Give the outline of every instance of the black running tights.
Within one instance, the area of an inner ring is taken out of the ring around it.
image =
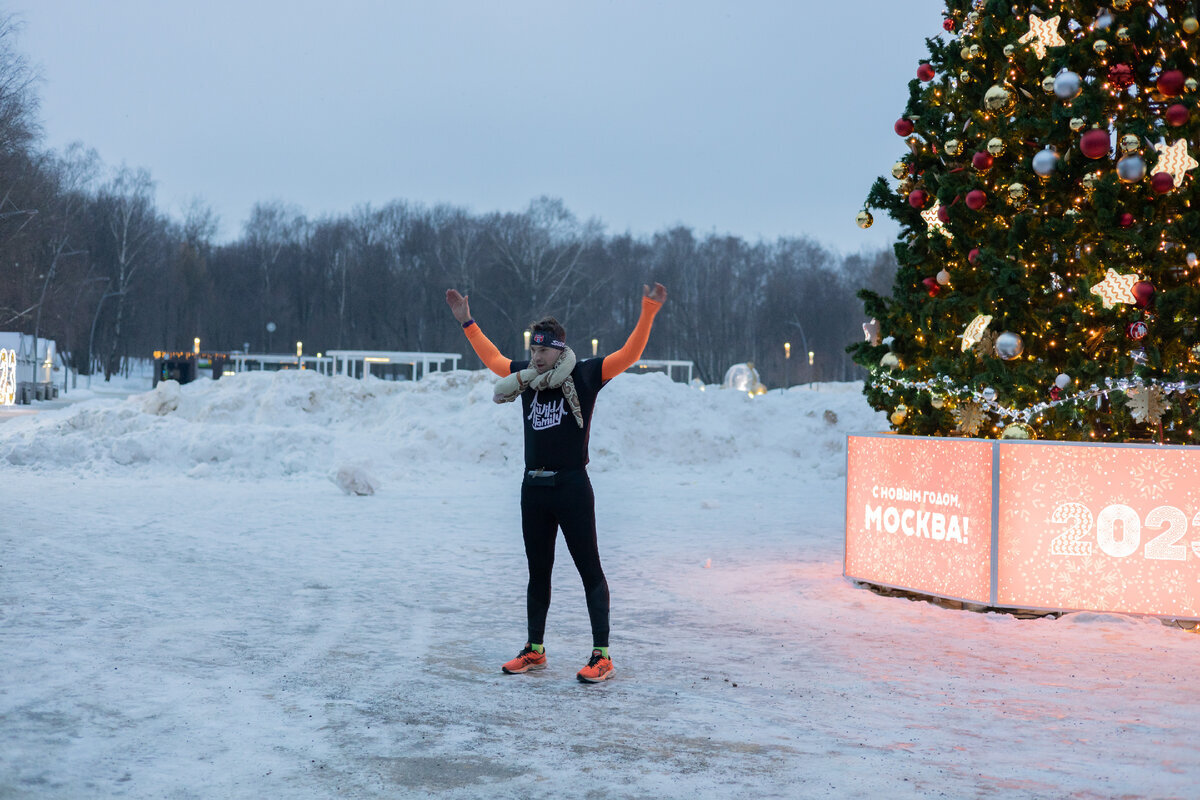
[[[522,527],[529,572],[527,595],[528,628],[529,642],[544,643],[545,625],[551,598],[551,579],[557,531],[560,527],[583,584],[595,647],[607,647],[609,634],[609,591],[598,554],[593,491],[586,471],[558,472],[555,486],[534,486],[523,484],[521,493]]]

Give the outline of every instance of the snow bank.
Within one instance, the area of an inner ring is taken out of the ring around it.
[[[312,371],[253,372],[181,386],[171,381],[123,400],[96,399],[0,425],[0,460],[13,467],[103,473],[135,469],[230,478],[357,475],[389,478],[431,469],[510,469],[523,463],[519,407],[492,403],[493,375],[485,370],[436,373],[414,383],[323,376]],[[672,381],[662,374],[629,375],[614,380],[603,390],[593,419],[591,450],[593,472],[659,464],[705,468],[718,464],[749,470],[772,469],[773,460],[786,457],[830,477],[843,475],[845,433],[885,428],[884,416],[867,408],[858,383],[831,384],[773,392],[755,399],[737,392],[712,388],[703,391]]]

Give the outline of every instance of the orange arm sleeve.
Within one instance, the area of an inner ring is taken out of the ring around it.
[[[501,354],[497,347],[483,334],[476,322],[465,328],[464,332],[469,342],[486,367],[501,377],[505,377],[510,374],[510,368],[511,360]]]
[[[662,304],[644,296],[642,299],[641,314],[637,323],[625,344],[621,349],[605,357],[602,366],[602,380],[607,381],[620,374],[630,367],[640,358],[647,343],[653,320]]]

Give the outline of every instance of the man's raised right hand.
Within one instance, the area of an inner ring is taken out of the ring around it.
[[[456,320],[461,323],[465,323],[472,319],[468,302],[468,297],[461,294],[456,289],[448,289],[446,292],[446,301],[450,308]]]

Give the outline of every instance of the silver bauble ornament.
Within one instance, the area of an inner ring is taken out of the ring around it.
[[[1060,373],[1055,380],[1055,386],[1061,390],[1066,388],[1071,382],[1071,377],[1065,373]]]
[[[946,270],[944,269],[939,271],[935,277],[937,281],[940,285],[949,285],[951,278],[951,274]]]
[[[983,399],[988,402],[994,401],[997,395],[996,390],[991,387],[987,387],[982,390],[981,394]]]
[[[1186,256],[1186,262],[1188,266],[1192,268],[1196,267],[1199,262],[1200,264],[1200,257],[1198,257],[1196,253],[1192,252],[1188,252]]]
[[[997,336],[994,347],[997,354],[1002,360],[1011,360],[1020,356],[1023,351],[1023,339],[1017,334],[1006,330]]]
[[[1058,154],[1052,149],[1047,148],[1036,153],[1032,160],[1032,167],[1034,171],[1039,177],[1046,178],[1053,174],[1058,162]]]
[[[1070,71],[1064,71],[1055,77],[1053,88],[1054,94],[1061,100],[1070,100],[1078,96],[1082,89],[1082,80],[1078,74]]]
[[[1118,162],[1117,167],[1117,172],[1119,177],[1123,182],[1130,183],[1138,182],[1144,178],[1146,173],[1146,165],[1144,160],[1140,155],[1134,154],[1123,156]]]

